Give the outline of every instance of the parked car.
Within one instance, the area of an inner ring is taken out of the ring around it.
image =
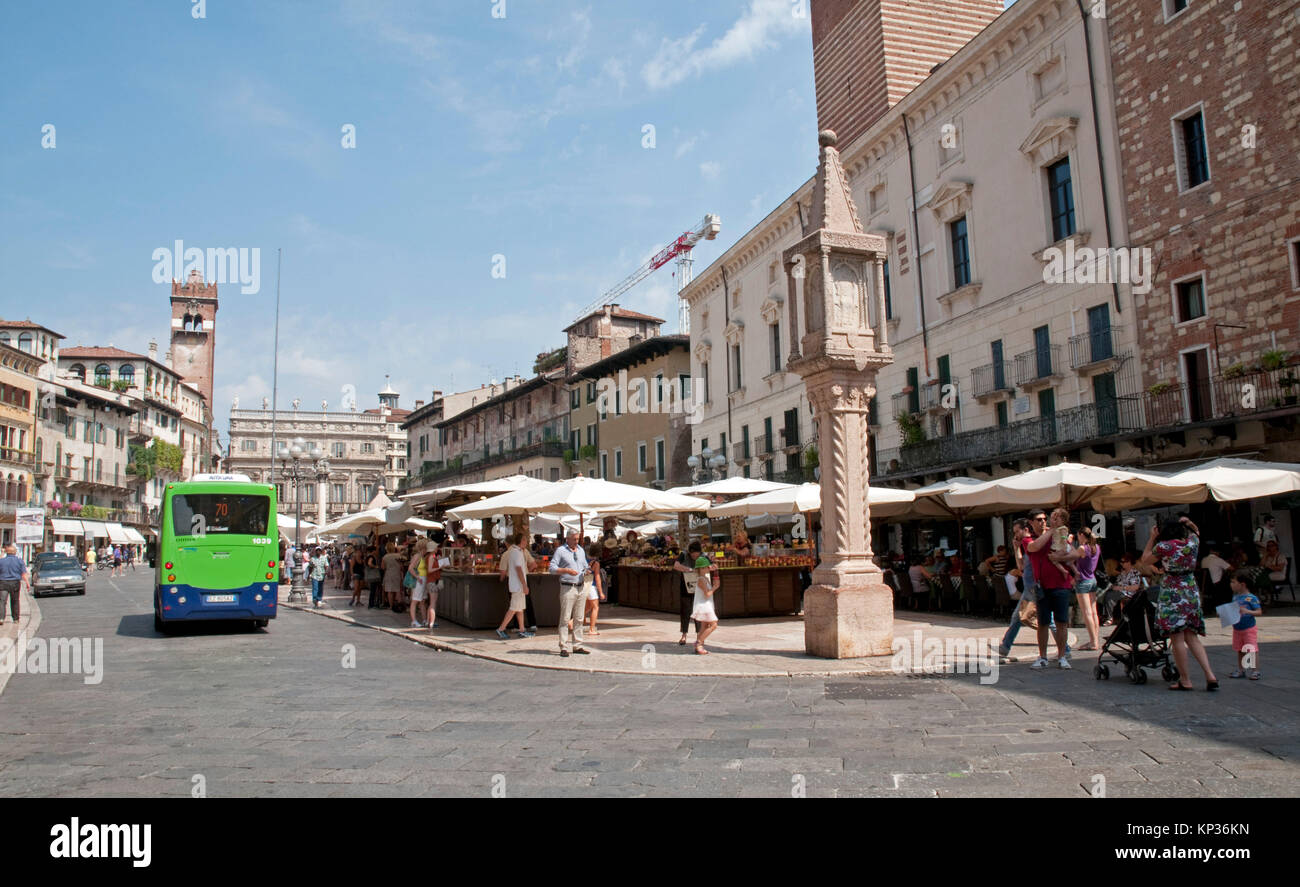
[[[44,594],[57,593],[75,593],[81,595],[85,595],[85,576],[81,564],[74,558],[65,555],[56,557],[42,559],[32,566],[32,595],[38,597]]]

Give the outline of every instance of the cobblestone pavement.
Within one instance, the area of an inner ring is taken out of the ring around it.
[[[1096,682],[1085,669],[1032,671],[1024,664],[1002,669],[996,684],[980,685],[978,676],[684,677],[566,672],[517,667],[441,652],[381,632],[287,608],[266,632],[210,624],[170,638],[153,634],[147,573],[121,579],[92,576],[86,597],[42,598],[42,637],[103,637],[105,660],[102,684],[87,685],[81,675],[16,674],[0,696],[0,796],[188,796],[200,775],[209,796],[584,795],[740,795],[877,796],[1087,796],[1102,786],[1107,796],[1295,796],[1300,788],[1297,762],[1300,695],[1292,630],[1298,610],[1285,608],[1261,623],[1263,681],[1227,680],[1230,653],[1217,646],[1212,653],[1224,687],[1220,693],[1169,693],[1161,683]]]

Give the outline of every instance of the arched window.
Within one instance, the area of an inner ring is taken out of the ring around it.
[[[26,504],[28,498],[26,483],[26,477],[20,477],[18,483],[18,501]]]
[[[18,340],[18,347],[19,349],[29,353],[33,353],[33,336],[29,333],[20,333]]]
[[[203,331],[203,319],[200,315],[195,315],[194,320],[194,331]]]
[[[80,379],[84,382],[86,377],[86,370],[84,365],[80,364],[74,364],[71,368],[71,373]]]
[[[0,332],[0,345],[4,345],[7,346],[11,345],[10,335],[6,332]]]
[[[129,363],[119,366],[118,375],[119,380],[127,382],[129,387],[134,387],[134,365]]]
[[[96,385],[107,387],[111,377],[111,369],[105,362],[96,366],[94,372],[94,381]]]

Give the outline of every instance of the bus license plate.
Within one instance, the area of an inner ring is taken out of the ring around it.
[[[236,601],[236,595],[232,594],[216,594],[212,595],[206,595],[206,603],[232,603]]]

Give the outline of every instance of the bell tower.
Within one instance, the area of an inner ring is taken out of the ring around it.
[[[171,367],[186,380],[197,386],[206,400],[209,414],[212,410],[215,342],[215,315],[219,306],[216,283],[206,284],[198,270],[193,268],[184,284],[173,279],[171,297]]]

